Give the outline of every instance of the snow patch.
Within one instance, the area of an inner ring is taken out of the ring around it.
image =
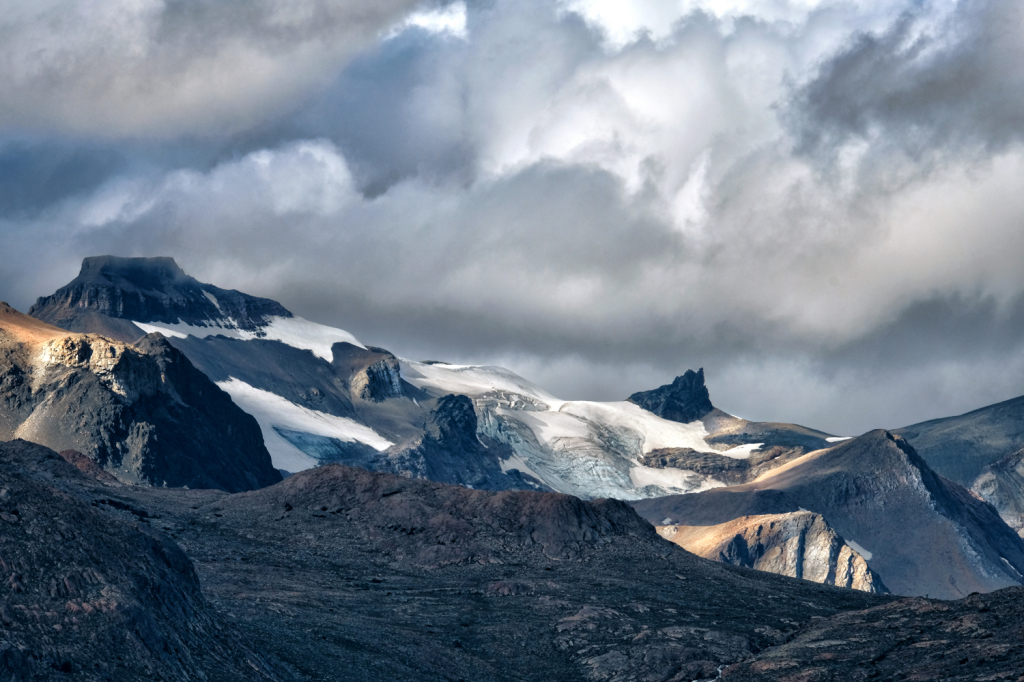
[[[433,388],[443,394],[452,393],[464,395],[472,398],[494,391],[502,391],[524,395],[548,406],[552,409],[557,409],[564,403],[542,389],[511,371],[497,366],[436,364],[423,363],[401,359],[401,371],[404,379],[418,388],[425,390]]]
[[[278,427],[337,439],[346,442],[361,442],[381,452],[394,444],[368,427],[351,419],[327,414],[295,404],[280,396],[254,387],[231,376],[227,381],[217,382],[218,386],[229,394],[234,402],[244,411],[253,416],[259,424],[275,468],[296,472],[314,467],[318,464],[316,459],[304,453],[281,436],[273,427]]]
[[[873,554],[869,551],[864,548],[854,541],[846,538],[846,544],[848,545],[856,551],[867,561],[871,560]]]
[[[831,443],[840,442],[852,439],[854,437],[829,437],[824,440]]]
[[[498,461],[503,473],[507,473],[512,470],[518,470],[520,473],[529,475],[538,480],[543,480],[541,476],[531,469],[523,458],[517,455],[512,455],[507,459]]]
[[[764,443],[752,443],[740,445],[725,451],[720,451],[719,454],[735,459],[749,459],[753,451],[764,445]]]
[[[724,486],[724,484],[712,478],[687,470],[672,468],[654,468],[643,466],[634,466],[629,472],[631,480],[636,487],[654,486],[678,493],[694,493]]]
[[[319,324],[297,317],[288,318],[280,317],[271,317],[268,325],[262,329],[268,339],[277,340],[297,348],[306,349],[323,358],[329,362],[333,360],[332,346],[336,343],[346,342],[363,349],[367,348],[347,331]]]
[[[218,299],[211,293],[207,291],[203,290],[204,295],[220,312],[221,310]]]
[[[364,349],[366,347],[347,331],[312,322],[298,317],[289,318],[273,316],[266,318],[266,324],[257,332],[240,329],[232,318],[210,320],[208,325],[202,326],[183,323],[168,323],[160,322],[144,323],[133,320],[134,324],[147,333],[160,332],[166,336],[184,338],[190,335],[199,338],[218,336],[246,340],[258,339],[275,340],[300,349],[308,350],[329,362],[333,360],[332,346],[336,343],[346,342]],[[206,294],[216,304],[216,300],[212,295]]]

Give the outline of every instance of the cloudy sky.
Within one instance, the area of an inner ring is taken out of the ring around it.
[[[362,339],[411,358],[504,364],[566,398],[616,399],[669,381],[686,368],[704,366],[715,405],[748,418],[794,421],[846,435],[962,412],[1024,393],[1024,12],[1015,0],[471,0],[443,3],[392,0],[0,0],[0,297],[22,310],[74,277],[85,255],[170,255],[198,279],[277,299],[299,315],[350,330]]]

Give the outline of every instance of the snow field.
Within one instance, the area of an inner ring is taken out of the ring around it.
[[[317,466],[317,460],[304,453],[286,440],[275,430],[275,426],[322,436],[330,437],[347,442],[361,442],[381,452],[394,444],[368,427],[348,418],[331,415],[306,408],[273,393],[259,389],[232,377],[228,381],[218,382],[218,386],[227,392],[241,409],[255,417],[261,428],[266,445],[275,467],[295,472]]]

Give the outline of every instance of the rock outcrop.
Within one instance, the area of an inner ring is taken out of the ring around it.
[[[123,258],[110,256],[84,258],[80,275],[50,296],[39,298],[29,311],[29,315],[59,327],[78,332],[108,333],[122,341],[130,343],[142,335],[141,330],[130,324],[131,320],[189,324],[195,326],[204,326],[212,320],[231,320],[229,325],[258,334],[268,316],[289,318],[293,315],[281,305],[273,301],[201,283],[184,272],[172,258]]]
[[[368,468],[401,475],[489,490],[524,489],[547,489],[542,483],[520,471],[503,471],[502,461],[515,455],[509,447],[478,434],[478,421],[472,400],[462,395],[449,394],[438,399],[430,415],[424,435],[405,443],[401,443],[382,453]]]
[[[700,419],[709,413],[714,409],[704,382],[704,371],[701,367],[697,372],[688,369],[682,376],[677,376],[672,383],[653,390],[634,393],[627,400],[665,419],[682,423],[689,423]]]
[[[714,678],[722,666],[749,659],[768,646],[783,642],[811,618],[888,602],[888,598],[705,561],[664,540],[625,504],[615,500],[582,500],[567,495],[526,491],[485,491],[331,465],[300,472],[275,487],[229,496],[207,491],[167,491],[133,488],[102,494],[157,514],[195,560],[208,600],[231,616],[244,638],[269,656],[286,660],[303,680],[538,680],[675,682]]]
[[[1001,519],[995,509],[959,485],[935,474],[906,440],[879,429],[826,450],[815,451],[775,469],[746,484],[714,489],[701,493],[634,502],[641,515],[659,525],[718,525],[750,514],[785,513],[804,509],[821,515],[836,532],[863,555],[869,565],[895,594],[956,598],[1018,584],[1024,580],[1024,541]],[[763,509],[766,494],[774,505],[790,505]]]
[[[995,507],[1011,527],[1022,530],[1021,514],[1024,509],[1024,493],[1020,492],[1020,475],[1012,461],[1014,454],[1024,448],[1024,396],[955,416],[931,420],[899,429],[893,432],[906,438],[936,472],[974,490]]]
[[[339,375],[347,380],[353,398],[378,403],[390,398],[403,396],[404,392],[399,359],[386,349],[370,346],[364,349],[348,343],[337,343],[332,348],[333,357],[332,366],[337,370]]]
[[[272,467],[258,424],[160,335],[145,336],[134,346],[95,335],[70,334],[6,308],[0,311],[0,439],[23,438],[62,451],[76,449],[122,482],[158,486],[218,488],[230,491],[250,490],[281,481],[280,473]]]
[[[1009,456],[985,467],[970,489],[995,507],[1005,522],[1024,538],[1024,450],[1020,450]]]
[[[5,584],[0,604],[0,680],[20,682],[66,678],[87,681],[157,679],[170,681],[219,680],[234,682],[278,679],[261,658],[241,642],[234,630],[224,623],[201,595],[199,579],[190,560],[169,538],[99,509],[68,493],[85,476],[47,448],[22,441],[0,442],[0,579]]]
[[[722,524],[707,526],[691,526],[669,525],[656,527],[661,536],[702,557],[734,565],[872,593],[888,593],[881,580],[868,566],[863,556],[844,541],[821,515],[804,510],[782,514],[743,516]]]

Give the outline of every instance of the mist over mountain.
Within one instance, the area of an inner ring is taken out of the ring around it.
[[[715,395],[732,413],[759,421],[792,421],[846,436],[959,413],[1024,394],[1020,217],[1021,140],[1019,46],[1001,27],[1018,25],[1021,8],[1007,2],[748,2],[610,3],[594,0],[372,5],[302,2],[292,13],[262,2],[243,17],[217,4],[131,6],[120,23],[74,11],[78,0],[62,0],[13,14],[0,74],[10,107],[0,113],[0,213],[5,235],[0,291],[20,311],[74,277],[83,254],[172,255],[200,280],[279,301],[299,316],[351,331],[401,356],[505,366],[568,399],[616,400],[702,366],[715,377]]]
[[[5,5],[0,26],[0,300],[0,386],[0,682],[182,680],[603,682],[977,680],[1024,682],[1024,276],[1024,4],[1005,0],[443,0],[49,1]]]

